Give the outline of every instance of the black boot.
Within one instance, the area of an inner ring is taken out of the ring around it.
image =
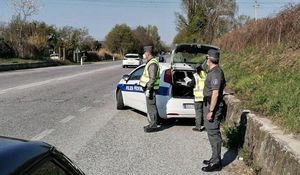
[[[158,127],[154,127],[154,128],[149,126],[149,125],[145,126],[144,127],[144,132],[148,133],[153,132],[155,132],[159,130],[159,128]]]
[[[207,165],[211,164],[211,159],[207,160],[203,160],[203,164]]]
[[[207,172],[221,171],[222,170],[222,166],[221,163],[216,163],[218,164],[210,164],[207,166],[202,168],[202,171]]]

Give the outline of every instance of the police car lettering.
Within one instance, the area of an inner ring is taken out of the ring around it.
[[[140,92],[143,92],[143,90],[141,86],[133,85],[127,85],[125,88],[126,91]]]

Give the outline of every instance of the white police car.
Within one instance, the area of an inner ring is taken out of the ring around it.
[[[166,119],[171,118],[191,118],[195,117],[193,87],[187,87],[187,79],[192,79],[195,68],[204,62],[209,49],[214,49],[219,50],[219,48],[215,46],[202,44],[179,44],[173,51],[171,57],[171,63],[160,63],[160,71],[161,75],[160,80],[160,86],[156,96],[156,104],[160,118]],[[138,85],[141,76],[145,67],[145,63],[135,69],[129,75],[124,75],[118,84],[116,91],[117,109],[123,109],[127,106],[146,113],[147,112],[146,105],[146,98],[144,93],[142,87]]]

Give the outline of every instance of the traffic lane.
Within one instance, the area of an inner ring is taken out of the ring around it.
[[[75,159],[86,173],[91,175],[108,174],[168,174],[172,175],[176,174],[180,175],[185,174],[205,174],[200,170],[203,166],[202,161],[211,157],[211,147],[207,138],[207,132],[194,132],[191,130],[194,124],[193,120],[180,120],[176,122],[169,122],[161,131],[153,133],[144,133],[143,126],[148,124],[147,119],[144,114],[128,109],[130,110],[119,111],[104,127],[100,129],[87,145],[89,145],[82,149]],[[229,173],[223,171],[209,174],[233,174]],[[228,154],[225,148],[222,148],[222,153]]]
[[[103,62],[92,64],[87,64],[82,66],[78,65],[64,66],[52,67],[42,68],[32,69],[28,69],[13,71],[4,72],[0,72],[0,91],[22,85],[23,84],[27,84],[54,79],[58,77],[68,76],[70,75],[79,74],[83,72],[91,71],[99,69],[105,67],[113,65],[120,65],[121,68],[121,61],[116,61],[114,62]]]
[[[120,69],[118,65],[111,68],[104,68],[93,73],[75,77],[61,81],[56,81],[48,84],[17,90],[0,95],[0,131],[1,135],[21,138],[30,139],[46,130],[50,130],[60,121],[66,117],[74,115],[80,112],[84,112],[85,107],[92,106],[98,99],[98,101],[105,97],[106,94],[112,94],[112,90],[115,90],[117,82],[118,82],[123,74],[127,73],[131,69]]]

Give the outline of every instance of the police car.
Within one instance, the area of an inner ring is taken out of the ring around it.
[[[203,44],[178,44],[172,52],[171,57],[171,63],[160,63],[160,86],[156,96],[156,104],[159,117],[163,119],[174,118],[194,118],[195,116],[194,104],[193,87],[187,87],[187,80],[192,79],[195,68],[201,64],[205,64],[206,57],[208,50],[212,49],[219,50],[219,48],[215,46]],[[146,102],[146,98],[142,87],[138,85],[141,76],[142,76],[145,67],[145,63],[135,69],[127,75],[124,75],[118,84],[116,91],[117,109],[121,110],[126,107],[130,107],[143,112],[147,113]]]

